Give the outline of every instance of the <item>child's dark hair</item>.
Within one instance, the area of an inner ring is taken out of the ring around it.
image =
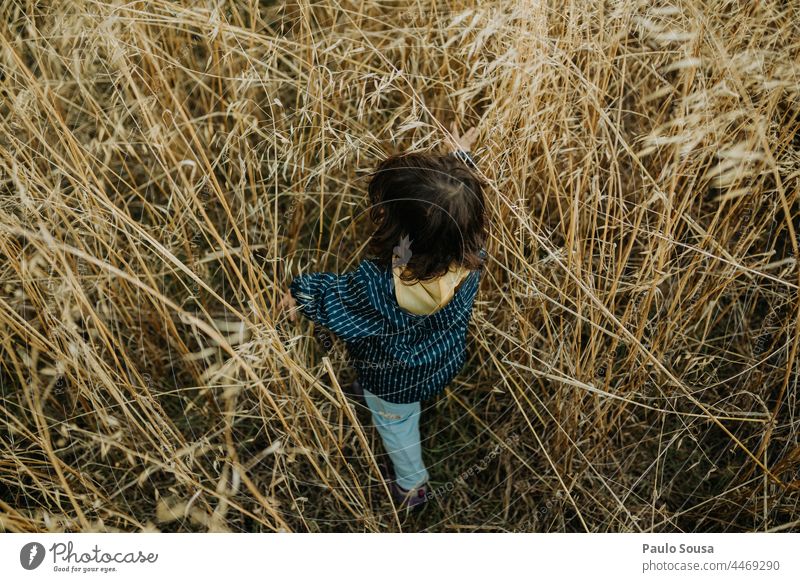
[[[384,266],[392,265],[393,251],[405,235],[410,239],[410,252],[402,278],[406,281],[427,280],[445,274],[452,263],[473,271],[483,265],[479,252],[485,241],[485,208],[483,192],[484,182],[463,161],[452,155],[421,153],[407,153],[392,156],[380,163],[372,173],[368,188],[371,218],[377,227],[370,239],[368,248],[375,256],[376,262]]]

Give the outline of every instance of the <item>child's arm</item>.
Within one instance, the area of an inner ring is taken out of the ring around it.
[[[462,161],[473,168],[477,167],[476,163],[470,151],[464,150],[456,150],[451,153]]]
[[[357,270],[339,275],[327,272],[311,273],[297,276],[289,286],[289,292],[296,302],[299,312],[318,324],[327,328],[342,340],[349,341],[380,334],[383,330],[383,320],[371,305],[366,294],[366,283],[363,270],[360,266]]]
[[[297,304],[294,298],[289,291],[285,291],[278,304],[278,310],[286,310],[288,313],[288,317],[291,322],[296,321],[296,314]]]
[[[451,125],[452,136],[451,139],[454,148],[451,154],[457,157],[462,161],[473,168],[477,167],[474,159],[471,153],[472,144],[477,136],[478,128],[476,127],[470,128],[463,136],[459,136],[455,121]]]

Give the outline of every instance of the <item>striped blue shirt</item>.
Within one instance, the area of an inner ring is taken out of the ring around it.
[[[327,272],[305,274],[294,278],[289,287],[301,313],[318,324],[328,329],[345,342],[353,366],[357,372],[361,386],[384,400],[395,403],[411,403],[430,398],[442,392],[464,365],[466,357],[466,333],[479,283],[482,268],[467,275],[449,302],[433,314],[416,316],[397,305],[392,270],[381,267],[370,259],[363,259],[356,270],[339,275]],[[481,257],[486,260],[486,251],[482,248]]]

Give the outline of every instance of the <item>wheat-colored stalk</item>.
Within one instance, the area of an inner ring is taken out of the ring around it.
[[[17,0],[0,7],[0,448],[0,529],[9,531],[798,531],[800,284],[800,36],[796,4],[776,2],[439,2],[426,3],[294,2],[267,7],[252,3],[115,3],[74,0],[50,5]],[[364,177],[386,154],[406,150],[445,151],[451,120],[481,129],[475,153],[487,183],[491,256],[470,325],[468,364],[442,398],[426,404],[423,429],[425,453],[438,493],[421,516],[406,516],[390,502],[378,469],[379,441],[365,410],[345,400],[342,389],[353,377],[339,344],[327,354],[303,318],[293,325],[276,306],[291,276],[312,270],[345,271],[356,267],[369,233]]]

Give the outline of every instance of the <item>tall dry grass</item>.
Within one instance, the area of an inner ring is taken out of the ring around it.
[[[8,531],[409,531],[700,531],[799,530],[800,426],[797,394],[799,342],[800,6],[796,1],[576,2],[302,2],[271,6],[253,2],[10,1],[2,3],[0,30],[0,258],[0,529]],[[449,391],[424,410],[425,450],[437,495],[421,515],[396,513],[377,475],[379,443],[364,411],[347,403],[340,388],[353,378],[340,344],[314,338],[310,322],[289,323],[275,307],[284,284],[300,271],[353,269],[367,236],[365,173],[388,153],[409,149],[443,149],[452,119],[481,129],[476,155],[490,185],[491,255],[470,329],[469,362]]]

